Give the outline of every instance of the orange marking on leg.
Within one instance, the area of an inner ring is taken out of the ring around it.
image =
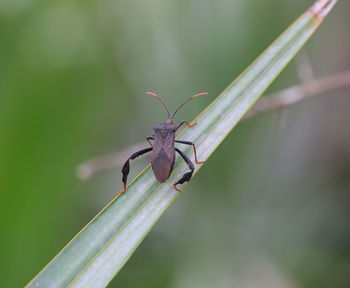
[[[197,123],[196,122],[191,125],[191,123],[190,125],[187,121],[183,121],[187,124],[188,127],[192,127],[196,125]]]
[[[176,187],[176,184],[173,185],[176,191],[177,190],[179,192],[181,192],[181,190]]]
[[[118,196],[126,191],[126,184],[124,184],[124,189],[118,192],[117,195]]]
[[[204,161],[198,161],[197,158],[196,148],[194,144],[192,144],[194,151],[195,158],[195,162],[198,164],[202,164],[206,162]]]

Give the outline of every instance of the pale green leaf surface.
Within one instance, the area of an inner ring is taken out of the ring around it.
[[[177,157],[173,172],[168,181],[162,184],[157,183],[149,166],[131,183],[126,192],[112,202],[104,209],[29,283],[27,287],[105,287],[123,266],[162,214],[172,202],[179,193],[172,186],[188,169],[187,165],[181,158]],[[197,125],[184,131],[178,138],[194,142],[201,161],[208,158],[283,69],[313,33],[323,19],[317,17],[312,13],[305,13],[295,22],[234,82],[210,105],[196,119]],[[184,152],[193,160],[194,156],[191,147],[180,146],[185,148]],[[316,1],[325,6],[333,1]],[[195,165],[195,174],[202,165]]]

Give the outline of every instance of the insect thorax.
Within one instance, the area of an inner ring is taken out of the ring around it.
[[[164,123],[157,125],[153,127],[153,128],[156,133],[160,133],[162,134],[164,133],[175,132],[177,127],[176,125],[167,123]]]

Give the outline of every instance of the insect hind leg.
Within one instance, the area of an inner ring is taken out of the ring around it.
[[[180,154],[187,164],[190,169],[190,171],[184,174],[180,180],[174,184],[173,185],[176,190],[180,192],[181,190],[176,187],[176,185],[186,183],[184,182],[189,182],[193,174],[194,170],[194,166],[190,159],[180,150],[177,148],[174,149]]]
[[[129,161],[134,159],[144,154],[153,150],[153,147],[149,147],[151,148],[146,148],[136,152],[131,155],[124,164],[122,168],[122,181],[124,185],[124,189],[117,193],[117,196],[121,194],[126,191],[126,184],[128,175],[130,170],[130,166]]]

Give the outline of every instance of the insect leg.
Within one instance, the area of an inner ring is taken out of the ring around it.
[[[177,182],[173,185],[174,187],[177,191],[181,191],[175,186],[178,184],[183,184],[185,182],[191,181],[190,180],[194,171],[194,166],[190,159],[180,150],[176,148],[174,149],[180,154],[187,164],[191,171],[188,172],[184,174],[182,178]]]
[[[127,177],[129,173],[130,169],[129,161],[134,159],[144,154],[153,150],[153,147],[149,148],[143,149],[134,153],[129,157],[125,163],[122,168],[122,175],[123,173],[122,180],[124,185],[124,189],[119,192],[118,191],[117,197],[120,193],[121,194],[126,191],[126,187]]]
[[[195,160],[195,162],[198,164],[202,164],[206,162],[204,161],[198,161],[197,158],[196,149],[195,144],[189,141],[187,141],[175,140],[175,142],[188,145],[192,145],[194,150]]]
[[[154,140],[154,136],[155,135],[146,137],[147,142],[149,143],[151,147],[153,147],[152,142],[151,144],[150,140]]]
[[[192,127],[197,124],[196,122],[192,124],[189,124],[186,120],[182,120],[184,121],[181,121],[179,125],[177,126],[176,130],[177,130],[185,123],[186,123],[188,127]]]

